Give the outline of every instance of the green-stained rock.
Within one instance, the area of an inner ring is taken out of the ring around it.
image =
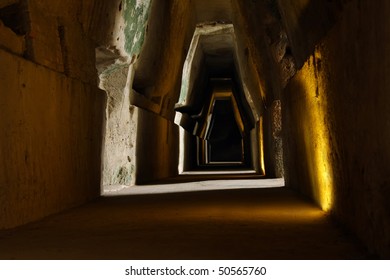
[[[125,45],[125,49],[129,56],[138,55],[140,52],[144,41],[147,24],[151,5],[152,0],[126,0],[124,7],[124,18],[126,23],[125,32],[125,36],[126,40]]]

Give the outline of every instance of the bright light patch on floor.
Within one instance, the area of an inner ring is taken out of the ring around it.
[[[155,194],[172,193],[195,192],[206,191],[221,190],[244,189],[271,188],[275,188],[284,187],[285,183],[283,178],[279,178],[277,179],[259,179],[251,180],[247,179],[243,180],[216,180],[192,182],[171,184],[148,185],[125,187],[126,188],[117,187],[112,189],[112,191],[106,191],[102,196],[115,196],[136,195]]]
[[[179,127],[179,159],[178,170],[178,174],[182,174],[184,170],[184,147],[185,143],[184,136],[185,138],[185,133],[184,129],[180,126]],[[181,115],[180,112],[179,114]],[[176,114],[178,114],[177,112]]]
[[[240,175],[245,175],[256,174],[256,171],[254,170],[223,170],[219,171],[215,170],[202,170],[200,171],[186,171],[181,174],[182,175],[223,175],[231,175],[235,174]]]

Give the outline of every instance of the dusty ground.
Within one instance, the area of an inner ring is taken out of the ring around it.
[[[271,185],[278,186],[278,181],[265,181],[263,188],[254,188],[254,181],[229,181],[230,189],[222,190],[220,181],[196,182],[193,186],[204,191],[196,191],[177,192],[181,185],[149,186],[136,187],[132,190],[123,190],[122,194],[126,193],[133,195],[104,197],[90,204],[45,219],[36,223],[25,226],[16,230],[0,232],[0,259],[7,259],[360,259],[366,257],[364,251],[335,226],[321,210],[284,187],[266,188]],[[154,194],[143,194],[146,187]],[[161,193],[164,188],[171,189],[170,193]]]

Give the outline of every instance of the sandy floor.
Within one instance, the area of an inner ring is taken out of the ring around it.
[[[94,202],[12,231],[0,232],[0,259],[7,259],[360,259],[366,257],[362,249],[337,228],[320,209],[283,187],[279,187],[283,181],[263,181],[262,188],[255,188],[260,181],[245,180],[231,182],[214,181],[175,185],[141,186],[122,190],[119,196],[103,197]]]

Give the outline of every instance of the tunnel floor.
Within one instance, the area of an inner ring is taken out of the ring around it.
[[[251,188],[248,182],[240,184],[245,181],[230,181],[232,189],[218,190],[218,181],[211,181],[206,183],[210,188],[201,192],[194,191],[144,194],[104,197],[85,205],[16,229],[0,232],[0,259],[7,259],[366,259],[365,251],[331,221],[328,216],[314,205],[285,187],[271,188],[266,185],[261,188]],[[146,188],[151,186],[137,187]]]

